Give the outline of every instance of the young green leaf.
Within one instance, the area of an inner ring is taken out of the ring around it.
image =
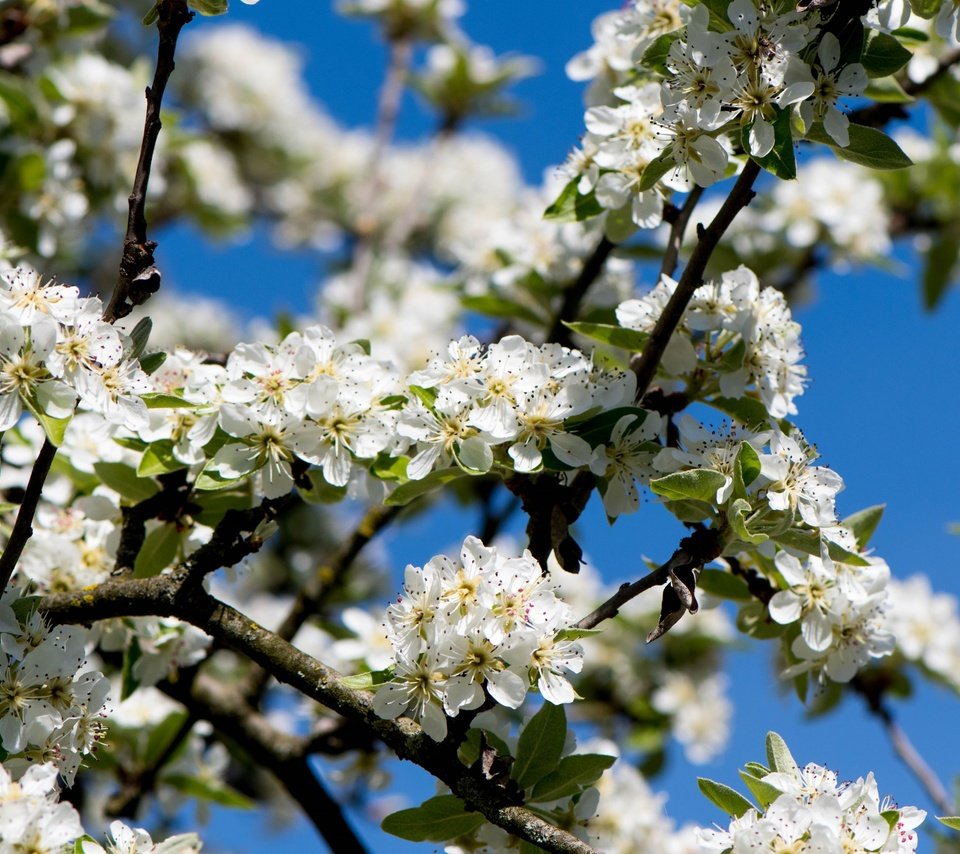
[[[724,784],[702,777],[698,777],[698,787],[704,796],[723,811],[728,816],[740,817],[751,809],[755,809],[754,805],[736,790]]]
[[[103,484],[118,493],[124,498],[135,503],[146,499],[159,492],[159,487],[152,479],[140,477],[132,467],[124,463],[98,462],[93,467],[95,472]]]
[[[386,817],[380,825],[385,832],[410,841],[419,842],[427,841],[441,842],[474,832],[484,821],[484,817],[479,813],[467,811],[464,802],[452,795],[441,795],[429,799],[418,807],[399,811]]]
[[[565,322],[564,325],[576,333],[603,343],[633,352],[642,351],[649,339],[649,334],[638,330],[629,329],[618,325],[582,322]]]
[[[698,469],[690,471],[677,472],[651,481],[650,488],[656,494],[670,500],[694,499],[711,503],[715,502],[717,491],[727,483],[726,477],[719,472],[706,469]]]
[[[580,178],[576,177],[565,185],[557,199],[544,211],[544,219],[559,222],[567,222],[582,221],[600,215],[604,211],[592,191],[586,195],[580,195],[578,188]]]
[[[872,31],[868,38],[860,60],[869,78],[881,78],[893,74],[905,65],[912,57],[911,52],[901,45],[898,39],[890,35],[877,31]]]
[[[596,782],[605,770],[614,764],[616,757],[600,754],[573,754],[562,759],[555,770],[550,772],[536,783],[529,797],[530,802],[549,802],[574,795]]]
[[[172,564],[176,557],[180,539],[180,535],[176,525],[172,523],[166,523],[155,528],[148,533],[135,560],[134,567],[134,578],[143,578],[155,576]]]
[[[858,547],[862,550],[867,546],[883,515],[886,505],[881,504],[869,507],[852,514],[841,521],[842,526],[850,529],[855,536]]]
[[[941,817],[939,816],[935,819],[951,829],[960,831],[960,816],[947,816]]]
[[[799,776],[799,768],[784,740],[778,733],[772,731],[767,734],[766,741],[766,750],[768,763],[773,770],[782,773]]]
[[[544,702],[541,708],[528,722],[521,732],[518,741],[515,760],[511,769],[511,775],[520,787],[525,789],[533,785],[558,767],[566,737],[566,720],[563,706]]]
[[[868,127],[851,123],[849,127],[849,146],[840,147],[826,131],[821,123],[816,122],[807,130],[806,139],[830,146],[836,155],[841,158],[869,168],[880,170],[894,170],[908,167],[914,164],[893,139],[881,131]]]

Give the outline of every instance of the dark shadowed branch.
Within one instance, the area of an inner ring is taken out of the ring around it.
[[[110,323],[129,314],[135,305],[143,304],[160,286],[160,273],[154,265],[153,252],[157,243],[148,240],[145,210],[148,185],[155,151],[161,128],[160,112],[165,88],[175,66],[174,59],[178,37],[183,27],[192,20],[194,13],[188,9],[186,0],[160,0],[157,6],[159,40],[157,62],[153,83],[146,91],[147,106],[143,136],[132,192],[129,197],[128,221],[117,283],[103,317]]]
[[[455,744],[434,741],[413,721],[404,717],[393,720],[382,719],[373,711],[372,694],[347,687],[338,673],[204,592],[197,578],[183,569],[172,574],[145,579],[115,579],[81,592],[47,595],[37,606],[55,623],[87,623],[118,616],[172,616],[186,621],[210,634],[217,642],[240,653],[269,671],[276,679],[374,733],[401,758],[412,761],[446,784],[467,805],[507,832],[556,854],[595,854],[595,850],[571,834],[552,825],[522,806],[511,793],[460,762]]]
[[[762,169],[753,159],[747,161],[739,177],[726,200],[708,227],[699,233],[699,238],[674,292],[658,320],[644,349],[631,365],[637,377],[637,399],[641,400],[648,389],[671,337],[679,323],[694,292],[702,283],[703,275],[709,260],[720,239],[735,217],[749,202],[754,194],[752,187]]]

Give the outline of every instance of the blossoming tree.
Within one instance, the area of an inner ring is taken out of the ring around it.
[[[908,851],[960,828],[957,807],[896,724],[892,701],[922,678],[960,690],[958,602],[920,576],[898,580],[870,544],[883,507],[837,510],[843,482],[800,428],[807,369],[794,305],[820,270],[889,259],[895,238],[912,236],[923,253],[923,300],[933,309],[948,289],[960,249],[955,139],[960,120],[960,6],[949,0],[635,0],[596,19],[592,45],[568,62],[569,77],[587,83],[582,137],[541,188],[521,186],[511,157],[494,141],[462,133],[472,119],[509,110],[509,84],[535,70],[526,57],[499,58],[461,31],[459,0],[357,0],[341,10],[377,26],[390,53],[373,132],[343,128],[310,99],[295,53],[244,28],[193,19],[227,13],[226,0],[165,0],[109,6],[98,0],[12,0],[0,6],[0,472],[4,542],[0,562],[0,847],[7,852],[186,852],[200,849],[203,828],[155,843],[141,824],[181,813],[186,798],[235,808],[292,798],[333,851],[365,851],[343,801],[389,785],[383,762],[393,754],[437,779],[437,795],[382,818],[385,832],[455,851]],[[870,768],[849,782],[823,764],[799,764],[776,731],[740,773],[744,791],[701,777],[699,790],[721,810],[715,827],[674,826],[649,786],[675,740],[694,763],[722,749],[731,710],[721,665],[736,633],[774,648],[778,676],[818,715],[856,694],[881,721],[942,822],[884,796]],[[261,222],[281,247],[313,252],[329,268],[312,315],[233,329],[222,306],[172,301],[163,282],[162,225],[186,220],[218,237]],[[674,547],[613,589],[583,554],[603,534],[576,524],[592,500],[612,523],[637,511],[686,526]],[[450,554],[423,554],[398,577],[370,542],[456,502],[461,508]],[[404,88],[414,87],[435,117],[435,133],[418,145],[393,140]],[[894,121],[914,116],[934,132],[893,132]]]

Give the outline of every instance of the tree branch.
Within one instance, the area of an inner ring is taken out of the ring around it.
[[[162,690],[188,708],[193,715],[210,723],[216,731],[241,747],[253,762],[270,772],[297,803],[335,854],[363,854],[366,850],[347,820],[342,809],[310,767],[304,748],[307,742],[284,733],[271,726],[266,719],[247,704],[239,692],[202,673],[198,673],[190,685],[183,680],[161,683]]]
[[[683,539],[668,561],[645,576],[632,583],[625,582],[618,589],[616,593],[573,626],[578,629],[592,629],[600,623],[616,616],[623,605],[650,588],[666,584],[671,574],[683,569],[700,569],[705,564],[720,554],[719,537],[715,529],[702,529],[696,531],[690,536]]]
[[[590,287],[600,275],[608,258],[616,246],[604,236],[599,242],[592,253],[585,261],[580,273],[575,281],[564,290],[561,306],[546,336],[546,341],[558,343],[568,347],[572,346],[572,333],[564,324],[575,319],[581,303]]]
[[[698,242],[694,249],[674,292],[659,318],[643,351],[634,359],[632,366],[637,378],[637,399],[641,400],[648,389],[670,339],[680,320],[694,292],[702,283],[703,274],[710,257],[722,236],[737,214],[747,205],[754,195],[752,187],[762,168],[754,160],[749,159],[729,195],[709,226],[700,232]]]
[[[884,693],[889,684],[883,671],[871,670],[859,672],[849,684],[851,689],[861,695],[870,713],[881,722],[896,754],[923,788],[942,815],[955,815],[957,810],[946,789],[933,770],[914,746],[904,731],[896,722],[893,712],[884,701]]]
[[[672,222],[666,250],[662,262],[658,279],[664,276],[672,277],[676,269],[679,259],[679,255],[687,225],[695,208],[703,194],[704,188],[696,185],[687,196],[682,207],[677,211]]]
[[[180,618],[204,630],[218,642],[241,653],[268,670],[275,678],[372,732],[401,758],[412,761],[446,784],[466,805],[509,833],[556,854],[595,854],[595,850],[569,833],[552,825],[517,803],[504,789],[470,771],[458,758],[456,745],[431,740],[413,720],[403,717],[393,721],[379,718],[373,710],[371,693],[353,690],[342,683],[338,673],[204,592],[182,571],[146,579],[115,579],[79,592],[47,595],[38,605],[54,623],[86,623],[118,616],[170,616]]]
[[[45,438],[33,466],[24,495],[17,512],[17,516],[9,539],[0,559],[0,594],[4,591],[8,585],[26,544],[33,533],[32,523],[42,492],[45,481],[57,451],[56,447],[49,439]]]
[[[187,7],[186,0],[160,0],[157,6],[159,40],[157,62],[153,84],[146,89],[147,106],[142,142],[129,205],[128,221],[117,283],[103,316],[106,321],[112,322],[129,314],[135,305],[143,304],[160,286],[160,273],[154,265],[153,251],[156,247],[156,242],[148,240],[145,212],[146,198],[152,163],[161,127],[160,113],[164,91],[175,66],[174,57],[180,31],[195,15]]]

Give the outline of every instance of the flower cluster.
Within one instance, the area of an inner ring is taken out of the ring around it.
[[[474,471],[488,471],[493,466],[497,449],[504,448],[511,467],[522,473],[541,468],[547,448],[566,467],[589,466],[595,451],[585,439],[565,429],[566,421],[582,414],[632,404],[635,385],[633,375],[599,370],[581,352],[552,344],[537,346],[514,334],[486,347],[470,335],[450,344],[445,358],[437,357],[423,370],[409,376],[411,395],[399,418],[398,433],[414,443],[406,474],[412,479],[424,478],[431,470],[456,462]]]
[[[78,403],[83,408],[100,414],[108,421],[135,429],[147,423],[146,406],[139,395],[149,391],[149,384],[136,359],[130,358],[131,344],[116,328],[101,319],[103,307],[99,298],[80,298],[78,288],[46,282],[36,273],[22,268],[0,275],[0,430],[7,430],[17,423],[25,407],[56,419],[69,417]]]
[[[884,611],[889,601],[889,568],[881,559],[865,557],[868,566],[854,566],[833,560],[826,552],[822,557],[806,556],[804,562],[787,552],[779,552],[775,558],[776,569],[789,587],[776,593],[768,604],[770,617],[780,625],[800,624],[800,632],[791,642],[790,653],[798,661],[785,670],[787,677],[811,670],[836,682],[849,682],[870,659],[890,655],[896,646]]]
[[[718,375],[712,387],[699,378],[697,393],[702,396],[717,393],[729,397],[743,397],[748,390],[759,396],[770,416],[777,419],[797,413],[793,398],[802,394],[807,370],[800,362],[803,352],[800,340],[800,325],[794,321],[782,292],[772,288],[762,288],[755,274],[742,266],[706,283],[695,291],[686,311],[664,354],[661,370],[671,376],[691,374],[700,367]],[[649,333],[675,290],[676,281],[663,276],[658,284],[644,297],[622,303],[617,310],[617,319],[622,326]]]
[[[745,773],[763,789],[763,811],[750,807],[735,814],[726,830],[703,829],[699,831],[700,852],[740,852],[794,850],[895,852],[906,854],[917,849],[918,836],[914,829],[925,819],[926,812],[911,806],[899,808],[888,799],[880,800],[877,784],[872,772],[854,782],[839,783],[836,773],[812,762],[800,769],[787,751],[773,772],[752,762]]]
[[[636,63],[655,36],[666,31],[675,34],[663,63],[664,79],[634,78],[613,88],[614,103],[589,107],[584,118],[588,132],[583,141],[581,194],[595,187],[597,200],[608,210],[629,209],[633,223],[648,229],[661,222],[662,191],[658,186],[684,191],[695,185],[709,186],[725,175],[732,149],[742,143],[754,157],[766,157],[775,146],[775,124],[795,106],[806,131],[818,121],[839,146],[849,145],[849,121],[837,106],[840,99],[862,94],[868,78],[860,63],[841,63],[841,43],[831,31],[818,29],[819,18],[792,9],[779,13],[767,4],[736,0],[727,7],[727,20],[712,30],[708,7],[698,4],[691,10],[676,4],[637,0],[633,14],[603,20],[597,32],[606,46],[574,63],[571,70],[579,77],[596,76],[605,64],[615,70],[630,61]],[[648,172],[656,161],[656,174],[651,181]],[[663,6],[672,6],[667,15],[657,14]]]
[[[87,632],[77,627],[50,627],[38,612],[31,612],[23,617],[17,616],[8,599],[0,603],[0,645],[4,653],[0,675],[0,742],[7,756],[4,761],[8,769],[21,772],[32,763],[51,762],[70,785],[79,769],[82,756],[92,752],[102,737],[104,709],[110,685],[101,673],[86,669]]]
[[[217,425],[232,439],[218,451],[209,466],[228,482],[258,472],[262,493],[270,498],[285,494],[293,487],[292,462],[294,458],[321,467],[325,481],[336,488],[346,486],[350,479],[354,458],[371,459],[394,443],[396,413],[383,403],[396,389],[396,380],[389,367],[370,358],[358,343],[338,345],[331,330],[318,325],[288,335],[275,348],[264,344],[239,344],[229,356],[224,373],[204,370],[199,376],[203,387],[193,393],[205,401],[222,403],[210,406],[208,419],[198,421],[180,435],[198,447],[204,445]]]
[[[196,834],[190,833],[170,837],[158,847],[146,831],[115,821],[110,826],[111,843],[105,848],[85,835],[78,812],[72,804],[58,801],[57,768],[48,761],[30,766],[18,781],[13,781],[6,768],[0,765],[0,844],[4,851],[59,852],[70,850],[90,854],[153,854],[161,849],[165,854],[198,854],[201,846]]]
[[[564,632],[572,622],[572,613],[529,552],[511,559],[471,536],[464,541],[458,562],[439,555],[422,567],[407,566],[403,594],[386,611],[386,629],[396,660],[392,679],[377,689],[373,707],[379,716],[392,719],[406,713],[418,720],[428,735],[439,741],[447,734],[447,716],[481,707],[487,696],[509,708],[519,708],[530,688],[536,688],[551,704],[570,703],[576,695],[564,672],[580,672],[583,649],[573,640],[565,639]]]

